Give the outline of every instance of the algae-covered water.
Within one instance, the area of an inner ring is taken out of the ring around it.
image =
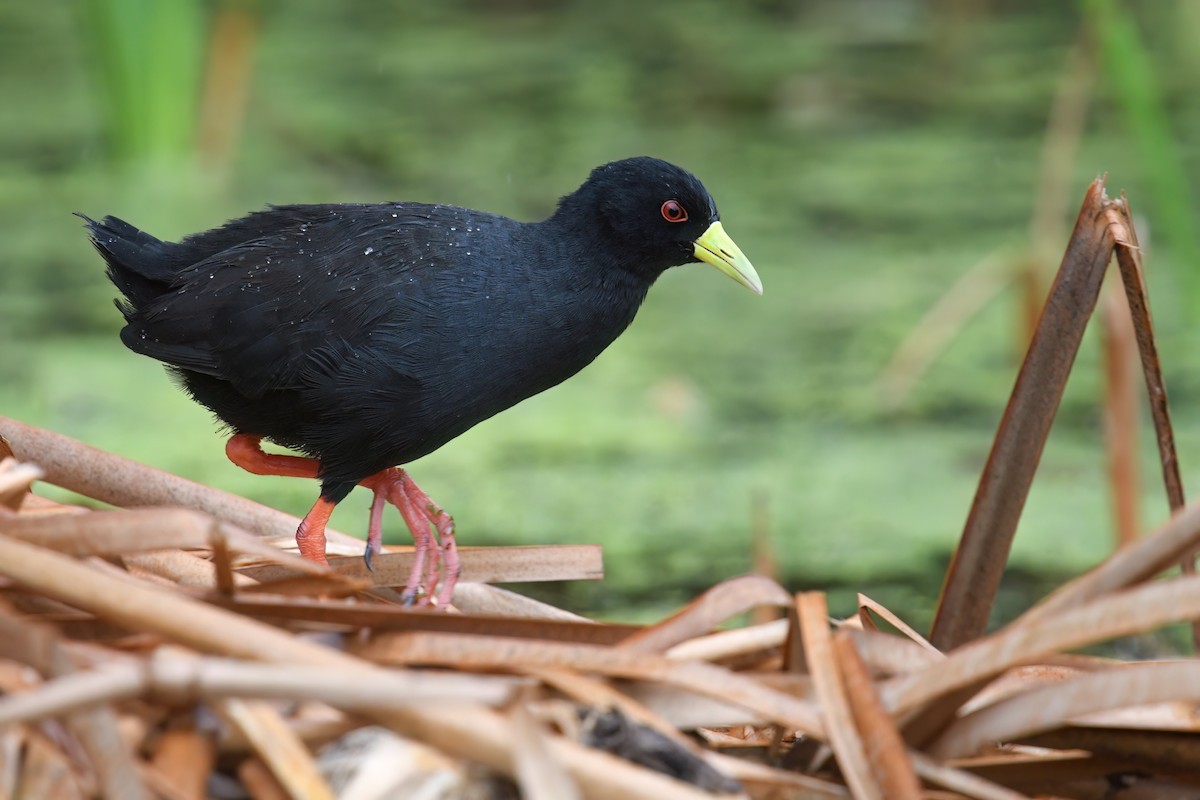
[[[635,154],[654,154],[691,168],[716,196],[726,228],[756,265],[767,289],[760,299],[704,266],[674,269],[659,282],[631,330],[582,375],[478,427],[410,468],[423,487],[456,516],[462,544],[603,542],[608,576],[603,583],[537,588],[541,595],[581,611],[638,619],[663,612],[714,582],[750,569],[753,507],[761,503],[782,579],[790,588],[831,587],[836,611],[848,611],[853,589],[872,594],[918,624],[927,620],[1015,373],[1022,334],[1016,292],[1004,291],[961,330],[902,405],[882,404],[875,381],[900,341],[950,285],[986,257],[1021,259],[1039,186],[1047,118],[1092,4],[888,2],[324,3],[199,4],[200,29],[140,51],[141,70],[167,69],[179,47],[210,44],[218,7],[248,14],[252,59],[247,104],[227,159],[198,160],[190,140],[149,157],[121,144],[113,82],[104,64],[115,44],[94,26],[109,3],[4,5],[0,12],[0,412],[301,515],[316,496],[311,482],[247,476],[227,462],[212,420],[173,388],[158,365],[121,347],[112,290],[72,211],[120,215],[164,238],[178,237],[270,203],[407,199],[468,205],[527,219],[542,217],[598,163]],[[1050,584],[1103,558],[1112,540],[1102,443],[1098,337],[1087,336],[1016,540],[1006,616]],[[1187,486],[1198,489],[1200,371],[1184,259],[1157,235],[1164,204],[1112,75],[1099,65],[1082,142],[1068,165],[1069,201],[1056,211],[1065,229],[1089,180],[1107,170],[1113,189],[1127,188],[1145,224],[1150,279]],[[1145,43],[1186,186],[1196,184],[1199,63],[1189,47],[1198,17],[1184,2],[1142,7],[1132,22]],[[1147,525],[1166,513],[1148,427],[1141,444]],[[334,516],[343,531],[364,529],[368,497],[354,494]],[[389,535],[402,542],[400,520],[389,517]]]

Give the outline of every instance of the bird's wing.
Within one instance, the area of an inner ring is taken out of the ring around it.
[[[332,380],[402,380],[405,352],[439,322],[430,294],[455,266],[451,251],[437,245],[450,225],[428,207],[410,204],[390,206],[360,207],[351,215],[342,207],[299,207],[315,209],[299,216],[295,207],[286,208],[294,222],[210,254],[180,273],[171,290],[141,308],[122,333],[122,340],[135,351],[179,367],[221,378],[250,398],[273,390],[315,387]],[[336,218],[324,209],[338,209]],[[381,369],[394,375],[378,375]]]

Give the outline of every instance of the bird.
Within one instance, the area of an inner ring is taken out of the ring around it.
[[[691,172],[663,160],[643,155],[600,165],[542,221],[526,222],[458,206],[409,202],[274,205],[174,242],[161,240],[112,215],[97,221],[79,213],[120,297],[114,301],[126,321],[119,338],[133,352],[161,361],[190,397],[210,411],[229,435],[225,451],[231,462],[254,474],[318,478],[321,492],[295,532],[299,552],[312,561],[325,563],[325,529],[333,508],[359,484],[373,491],[364,558],[368,568],[381,547],[384,503],[396,506],[414,539],[414,561],[402,597],[405,603],[448,606],[461,570],[452,518],[414,482],[403,466],[430,453],[482,421],[571,377],[590,363],[630,325],[653,283],[669,267],[705,262],[761,296],[762,283],[752,264],[726,233],[712,196]],[[300,455],[264,452],[263,439]]]

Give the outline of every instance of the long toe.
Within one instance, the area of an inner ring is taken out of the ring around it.
[[[370,513],[368,534],[363,557],[365,565],[369,572],[374,573],[374,568],[372,562],[373,556],[382,552],[382,514],[386,496],[386,489],[380,488],[373,488],[374,495]]]

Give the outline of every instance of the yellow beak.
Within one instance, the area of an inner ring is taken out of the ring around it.
[[[694,253],[697,258],[713,266],[742,285],[759,295],[763,293],[762,282],[751,263],[724,230],[720,221],[715,221],[694,243]]]

